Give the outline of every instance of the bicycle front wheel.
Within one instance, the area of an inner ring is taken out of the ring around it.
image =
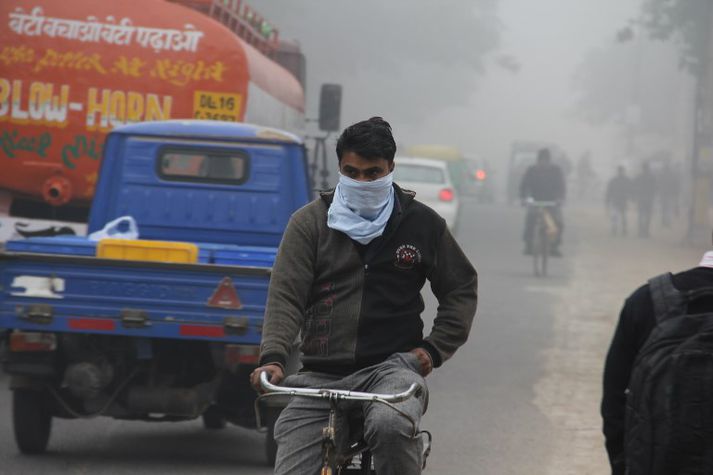
[[[537,226],[533,238],[533,243],[532,247],[533,253],[533,270],[535,276],[547,276],[547,268],[549,252],[549,246],[550,244],[544,226]]]

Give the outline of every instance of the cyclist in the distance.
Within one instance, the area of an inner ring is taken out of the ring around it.
[[[267,371],[275,385],[285,377],[285,365],[296,336],[301,335],[302,370],[285,381],[288,386],[342,389],[381,393],[401,392],[415,382],[423,388],[420,395],[397,405],[418,423],[428,401],[425,376],[452,356],[468,337],[477,304],[477,274],[439,215],[392,182],[396,147],[389,124],[376,116],[346,128],[336,144],[340,175],[338,185],[295,213],[286,228],[272,272],[264,324],[259,367],[251,375],[252,384],[259,390],[259,373]],[[321,466],[321,431],[328,417],[324,400],[295,399],[282,411],[274,430],[278,447],[275,474],[316,474]],[[411,424],[393,410],[378,404],[365,404],[351,409],[363,412],[364,437],[374,457],[376,472],[381,475],[422,473],[422,439],[413,437]],[[424,338],[421,314],[425,307],[420,292],[427,279],[440,305],[430,334]]]
[[[566,193],[566,187],[562,169],[556,164],[552,163],[549,149],[543,148],[538,151],[537,162],[528,168],[520,184],[520,199],[524,206],[528,197],[538,202],[558,202],[557,206],[550,207],[549,212],[557,225],[558,231],[557,235],[550,250],[550,254],[557,257],[562,255],[559,248],[561,243],[563,226],[563,219],[560,204],[564,201]],[[527,211],[523,236],[525,243],[524,254],[532,255],[532,243],[536,217],[535,210],[530,207]]]

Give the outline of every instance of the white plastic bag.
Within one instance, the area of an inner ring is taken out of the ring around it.
[[[139,236],[137,223],[132,216],[122,216],[108,223],[100,230],[94,232],[89,235],[87,239],[94,241],[98,241],[105,238],[122,239],[138,239]]]

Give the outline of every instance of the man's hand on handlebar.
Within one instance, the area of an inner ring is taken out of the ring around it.
[[[261,387],[259,379],[262,372],[267,372],[269,375],[269,381],[273,384],[277,385],[284,379],[285,375],[281,366],[277,364],[267,364],[255,369],[250,376],[250,382],[254,389],[260,393],[265,392]]]

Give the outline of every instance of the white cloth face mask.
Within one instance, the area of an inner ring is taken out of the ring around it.
[[[378,236],[382,235],[392,211],[394,203],[393,172],[387,175],[372,181],[358,181],[340,174],[339,182],[335,190],[333,201],[328,212],[328,227],[343,232],[353,239],[365,245]]]

